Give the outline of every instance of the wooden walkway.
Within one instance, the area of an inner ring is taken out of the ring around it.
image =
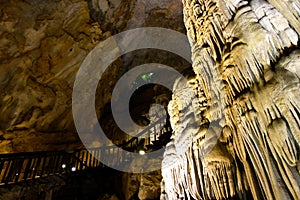
[[[125,155],[122,155],[120,148],[136,152],[142,143],[144,149],[155,145],[157,149],[162,147],[161,140],[170,136],[172,131],[169,123],[163,123],[166,121],[159,120],[153,125],[148,127],[143,131],[139,133],[128,141],[118,147],[114,146],[113,147],[107,146],[99,148],[91,149],[88,151],[84,149],[75,150],[72,152],[61,151],[33,152],[6,154],[0,154],[0,185],[4,185],[13,184],[18,182],[22,182],[52,175],[56,175],[70,173],[77,171],[85,170],[89,168],[102,167],[106,167],[99,161],[106,158],[113,158],[108,162],[116,166],[121,160],[124,161]],[[143,135],[147,135],[147,138],[138,138]]]

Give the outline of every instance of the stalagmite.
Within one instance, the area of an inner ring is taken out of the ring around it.
[[[300,94],[299,68],[300,62],[299,40],[300,28],[300,1],[259,0],[183,0],[184,21],[191,46],[194,76],[188,78],[193,94],[186,87],[181,87],[180,82],[174,86],[175,91],[168,108],[173,131],[172,140],[167,146],[162,166],[162,172],[163,178],[161,199],[227,199],[231,198],[248,199],[300,199],[300,102],[299,98]]]

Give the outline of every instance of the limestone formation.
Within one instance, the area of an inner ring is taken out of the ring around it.
[[[63,0],[53,1],[33,0],[27,1],[15,0],[1,1],[0,8],[0,113],[0,153],[31,151],[58,150],[81,148],[82,146],[73,123],[71,103],[73,85],[77,71],[88,53],[99,43],[112,35],[128,29],[146,26],[158,26],[185,32],[182,17],[182,5],[180,0],[154,0],[150,1],[140,0],[135,1],[127,0]],[[109,107],[112,90],[116,82],[127,70],[145,62],[159,62],[176,67],[183,66],[179,59],[168,56],[166,52],[147,53],[141,52],[129,54],[115,61],[104,74],[99,82],[99,86],[97,91],[96,108],[105,130],[115,130],[105,109]],[[118,130],[112,133],[119,134]]]
[[[146,26],[157,26],[184,32],[183,17],[192,52],[193,70],[186,74],[191,87],[185,87],[180,79],[174,86],[175,91],[168,109],[173,130],[172,141],[167,145],[163,162],[161,199],[227,199],[231,198],[252,199],[300,199],[300,106],[299,102],[300,52],[299,47],[300,25],[300,0],[182,0],[183,4],[178,0],[60,0],[54,1],[32,0],[4,0],[0,5],[0,153],[82,148],[72,120],[71,104],[72,89],[76,73],[87,54],[99,43],[112,35],[128,29]],[[158,62],[169,65],[181,72],[189,67],[173,55],[158,51],[150,56],[143,51],[127,54],[113,63],[100,81],[97,92],[96,107],[100,120],[105,125],[104,130],[110,130],[117,135],[118,131],[107,114],[112,90],[117,80],[128,70],[140,64],[152,62]],[[159,193],[158,183],[161,173],[157,173],[154,180],[150,175],[136,181],[139,188],[134,189],[135,195],[145,199],[155,196]],[[169,97],[156,97],[153,102],[166,102]],[[106,198],[117,199],[113,195]]]
[[[96,45],[112,35],[128,29],[147,26],[154,26],[168,28],[185,33],[182,14],[182,5],[180,0],[90,0],[57,0],[53,1],[35,0],[5,0],[0,3],[0,141],[0,153],[6,153],[65,150],[70,151],[83,147],[78,137],[73,123],[71,103],[72,89],[76,73],[85,57]],[[130,53],[115,61],[104,74],[99,83],[97,90],[96,108],[101,125],[111,138],[120,137],[120,131],[113,123],[109,111],[111,93],[114,85],[124,72],[138,65],[151,62],[156,62],[168,65],[180,70],[190,67],[188,63],[167,52],[148,50]],[[153,174],[147,174],[137,180],[135,197],[141,199],[158,198],[160,194],[160,188],[161,172],[153,172]],[[17,187],[9,191],[0,190],[0,199],[32,199],[43,194],[33,186],[29,186],[25,193],[23,189]],[[142,98],[133,110],[137,113],[148,114],[144,109],[150,106],[145,103],[159,102],[166,106],[169,96],[158,96],[152,101],[152,96],[140,95]],[[124,191],[124,197],[132,197],[128,186]],[[116,199],[116,195],[106,195],[98,199]],[[126,184],[129,182],[117,180],[115,184]],[[154,87],[155,94],[161,94],[161,90]],[[97,147],[104,145],[97,141],[93,145]],[[81,184],[81,190],[91,185]],[[114,140],[117,144],[128,138],[122,137],[121,141]],[[139,120],[143,123],[146,121],[138,116]],[[133,179],[134,175],[127,174],[128,177]],[[64,193],[70,193],[71,190]]]
[[[300,199],[300,102],[299,98],[300,92],[299,72],[300,58],[299,42],[300,26],[300,1],[262,0],[183,0],[184,10],[184,20],[192,50],[193,70],[195,75],[189,78],[190,85],[194,92],[178,84],[175,88],[175,92],[169,105],[169,112],[174,133],[172,142],[167,145],[167,149],[164,156],[162,174],[164,178],[161,199],[227,199],[231,198],[248,199]]]
[[[0,33],[1,37],[0,46],[0,86],[1,90],[0,107],[0,128],[4,133],[0,143],[5,149],[1,148],[1,153],[29,151],[51,150],[73,148],[70,144],[79,145],[72,118],[71,107],[71,98],[73,82],[77,71],[81,63],[89,51],[104,37],[97,23],[91,22],[87,2],[83,1],[55,1],[47,2],[46,1],[2,1],[0,7],[1,11],[0,24]],[[4,145],[9,141],[9,145]]]

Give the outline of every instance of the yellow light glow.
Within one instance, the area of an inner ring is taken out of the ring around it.
[[[145,150],[139,150],[139,154],[141,155],[145,155],[146,151],[145,153]]]

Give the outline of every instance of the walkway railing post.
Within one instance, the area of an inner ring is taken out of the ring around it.
[[[101,159],[104,163],[111,162],[110,165],[117,165],[118,163],[127,162],[132,158],[126,158],[127,154],[126,151],[122,151],[119,149],[133,150],[139,147],[144,146],[145,149],[147,145],[153,145],[165,133],[171,131],[170,123],[165,123],[163,118],[145,129],[127,141],[117,147],[103,146],[99,148],[92,149],[90,152],[85,149],[81,149],[70,153],[65,151],[41,152],[16,153],[14,154],[4,154],[0,155],[0,184],[10,184],[18,182],[56,174],[61,174],[71,172],[73,166],[77,170],[84,170],[88,168],[101,166],[104,167],[106,166],[100,162]],[[147,138],[140,139],[138,138],[143,135],[147,135]],[[108,157],[112,157],[114,159],[105,161],[102,159],[107,159]],[[112,156],[106,156],[111,154]]]

